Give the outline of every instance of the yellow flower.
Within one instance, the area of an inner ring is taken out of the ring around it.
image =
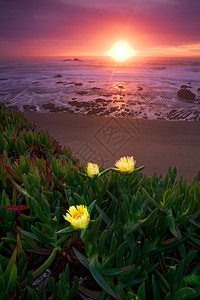
[[[120,158],[120,160],[116,161],[115,166],[122,172],[129,172],[129,173],[133,172],[136,162],[133,158],[134,157],[124,157]]]
[[[74,206],[69,207],[69,209],[65,216],[63,216],[65,220],[69,221],[71,224],[75,229],[79,229],[87,227],[89,223],[90,217],[86,206],[82,205],[77,205],[76,207]]]
[[[98,164],[88,163],[87,168],[87,174],[91,177],[97,174],[99,174],[99,166],[97,165]]]

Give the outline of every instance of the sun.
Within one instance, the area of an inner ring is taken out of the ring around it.
[[[123,61],[135,55],[135,52],[127,42],[121,41],[117,43],[116,43],[108,53],[108,55],[113,57],[115,59],[119,61]]]

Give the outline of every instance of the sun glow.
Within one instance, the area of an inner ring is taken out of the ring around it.
[[[108,53],[108,55],[113,57],[115,59],[119,61],[123,61],[135,55],[135,52],[127,42],[125,42],[121,41],[121,42],[116,43]]]

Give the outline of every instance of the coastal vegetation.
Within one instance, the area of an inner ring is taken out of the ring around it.
[[[143,167],[135,166],[134,158],[121,158],[115,166],[105,170],[93,162],[86,165],[73,156],[70,149],[62,146],[47,133],[43,132],[36,124],[27,120],[22,113],[7,109],[4,105],[0,103],[0,229],[1,233],[0,250],[0,299],[102,299],[169,300],[196,299],[200,298],[200,185],[195,178],[190,184],[181,177],[177,179],[176,168],[170,168],[165,176],[145,176],[142,171]]]

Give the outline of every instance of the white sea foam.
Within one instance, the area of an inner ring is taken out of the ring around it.
[[[14,107],[22,111],[52,111],[56,112],[65,111],[93,115],[138,117],[156,119],[179,120],[199,120],[200,118],[200,85],[200,60],[194,59],[177,60],[137,61],[135,57],[130,61],[117,64],[109,58],[83,58],[83,61],[64,61],[63,58],[35,58],[33,59],[0,59],[0,101],[5,103],[7,107]],[[177,97],[177,93],[180,89],[182,85],[186,85],[188,89],[196,95],[194,102],[185,101]]]

